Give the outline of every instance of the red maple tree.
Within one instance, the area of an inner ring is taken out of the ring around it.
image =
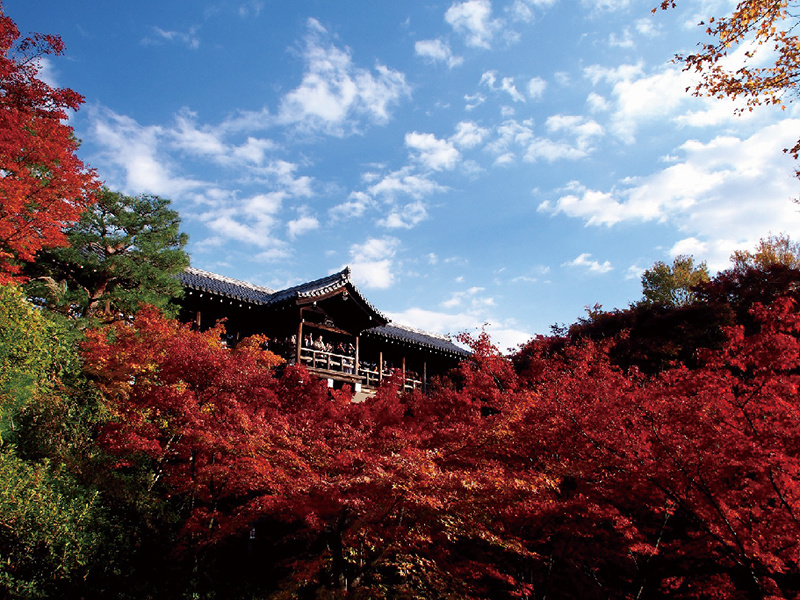
[[[677,365],[654,376],[617,367],[609,356],[609,342],[544,338],[528,346],[518,373],[484,335],[472,340],[473,355],[429,393],[399,393],[399,381],[388,380],[366,403],[352,403],[346,390],[332,393],[302,367],[288,366],[276,376],[276,359],[255,338],[229,350],[220,341],[220,329],[199,333],[144,309],[133,319],[90,334],[83,351],[87,366],[116,418],[103,428],[98,442],[118,458],[117,469],[146,464],[152,489],[180,507],[183,535],[176,550],[180,556],[220,555],[254,530],[257,564],[272,564],[267,585],[280,598],[324,596],[358,598],[404,597],[637,598],[793,598],[800,592],[800,445],[798,441],[800,366],[800,315],[791,299],[780,299],[767,306],[754,306],[752,319],[760,325],[730,328],[723,349],[701,352],[693,369]]]
[[[4,14],[0,4],[0,172],[0,283],[13,280],[20,270],[19,261],[32,261],[39,248],[66,245],[64,227],[74,222],[92,201],[92,196],[98,185],[93,171],[86,168],[76,155],[78,144],[67,121],[67,111],[77,109],[84,100],[79,94],[67,88],[53,88],[38,77],[41,57],[49,54],[58,55],[63,53],[64,46],[59,36],[37,34],[21,39],[19,31],[12,19]]]
[[[617,597],[732,598],[795,598],[800,590],[800,519],[800,446],[798,442],[800,363],[800,317],[792,300],[781,298],[768,307],[755,305],[752,316],[759,328],[748,333],[743,326],[731,327],[723,350],[700,352],[698,368],[676,367],[655,376],[643,376],[633,369],[625,373],[610,363],[607,345],[589,342],[558,347],[549,339],[528,347],[527,371],[522,374],[539,397],[522,423],[518,435],[529,443],[523,452],[537,469],[548,474],[552,487],[523,525],[529,529],[530,548],[541,557],[536,578],[541,592],[551,596],[607,597],[608,589]]]

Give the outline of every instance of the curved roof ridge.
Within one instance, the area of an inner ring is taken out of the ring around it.
[[[341,270],[321,278],[277,291],[267,299],[268,305],[284,301],[296,295],[297,298],[312,298],[325,295],[343,287],[349,285],[352,291],[365,306],[387,324],[390,320],[370,302],[366,298],[351,279],[352,272],[350,266],[346,266]]]
[[[296,286],[285,291],[296,289],[299,297],[309,297],[323,295],[342,286],[352,282],[350,279],[350,269],[347,267],[340,271],[318,279]]]
[[[299,297],[311,297],[317,295],[321,295],[339,287],[349,280],[345,270],[314,280],[305,282],[279,290],[275,291],[268,300],[269,303],[279,302],[296,294]]]
[[[276,290],[265,286],[258,286],[249,282],[225,276],[215,273],[190,266],[185,269],[185,272],[196,275],[239,286],[268,294],[274,294]]]

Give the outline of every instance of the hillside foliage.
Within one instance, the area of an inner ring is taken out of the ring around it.
[[[387,380],[372,399],[354,404],[348,390],[332,391],[299,366],[286,365],[255,336],[230,349],[222,341],[222,325],[201,333],[146,307],[131,318],[84,330],[82,340],[56,352],[46,328],[62,325],[30,307],[11,287],[3,332],[5,376],[3,456],[7,490],[38,489],[35,505],[8,491],[1,509],[6,529],[20,532],[6,544],[4,586],[12,597],[49,597],[54,591],[116,597],[337,598],[795,598],[800,592],[800,450],[797,433],[800,374],[800,315],[796,296],[800,272],[775,262],[730,268],[697,287],[697,300],[683,307],[638,303],[625,310],[598,312],[559,335],[535,338],[510,358],[500,354],[485,334],[466,338],[474,353],[429,392],[399,392],[399,381]],[[35,429],[59,431],[60,443],[36,437]],[[76,352],[81,356],[79,375],[70,365]],[[77,409],[64,413],[65,398]],[[29,323],[17,338],[21,318]]]

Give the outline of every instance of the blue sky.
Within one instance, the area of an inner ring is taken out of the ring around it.
[[[724,268],[733,249],[750,247],[770,232],[800,237],[795,166],[781,151],[800,136],[799,108],[764,108],[737,118],[733,102],[693,98],[684,91],[693,79],[670,60],[676,52],[691,52],[703,34],[698,22],[731,9],[730,1],[679,0],[677,10],[650,14],[657,0],[484,0],[411,2],[220,0],[120,1],[4,0],[4,8],[23,31],[61,34],[67,54],[43,62],[43,78],[83,94],[87,102],[72,120],[81,144],[80,155],[111,189],[169,197],[182,215],[193,266],[278,289],[351,266],[358,288],[393,321],[439,333],[473,332],[484,325],[502,349],[585,315],[585,306],[623,307],[641,297],[640,272],[658,260],[670,261],[675,254],[691,254],[714,269]]]

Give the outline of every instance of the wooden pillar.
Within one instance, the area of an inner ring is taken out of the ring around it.
[[[383,377],[383,353],[381,350],[379,353],[379,358],[378,371],[379,381],[382,381]]]
[[[359,365],[360,359],[360,351],[359,346],[360,336],[356,335],[355,338],[354,374],[357,375],[359,374],[360,364]]]
[[[299,365],[301,364],[301,352],[303,344],[303,329],[302,308],[301,310],[301,317],[299,321],[298,326],[296,345],[296,364]]]
[[[405,355],[403,355],[401,364],[402,372],[403,390],[405,389],[406,377],[406,360]]]
[[[201,328],[201,311],[198,310],[196,313],[195,320],[196,326],[199,331]]]
[[[423,360],[423,379],[422,384],[424,394],[425,393],[427,393],[427,362]]]

